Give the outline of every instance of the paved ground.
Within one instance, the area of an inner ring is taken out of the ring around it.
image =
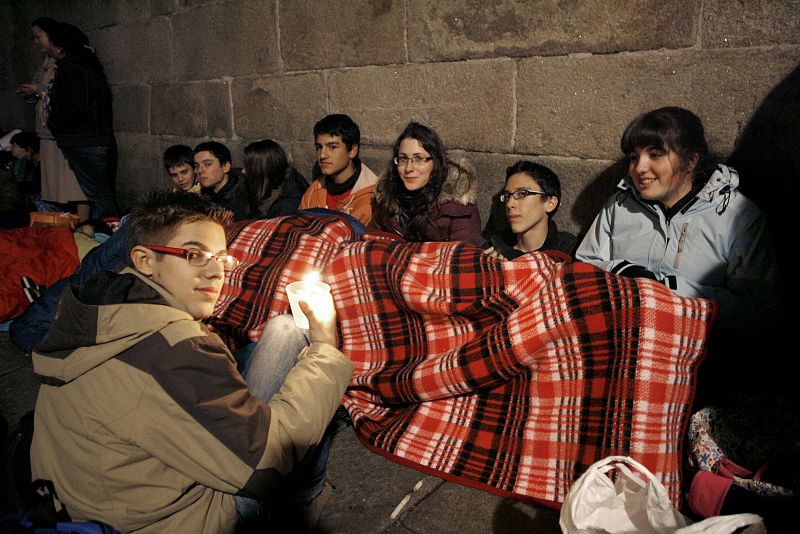
[[[501,498],[488,493],[438,479],[392,462],[371,452],[360,444],[350,427],[335,436],[329,464],[329,474],[335,488],[323,512],[317,532],[326,534],[343,533],[432,534],[510,533],[553,534],[560,532],[558,525],[558,512]],[[20,416],[33,408],[37,388],[29,359],[9,341],[7,333],[0,333],[0,412],[12,427]],[[403,507],[399,506],[410,493]]]

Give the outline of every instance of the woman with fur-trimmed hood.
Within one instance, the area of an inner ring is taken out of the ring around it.
[[[479,210],[475,203],[476,173],[471,164],[465,159],[451,160],[447,158],[443,143],[435,131],[424,125],[413,122],[406,127],[393,146],[393,158],[379,180],[372,201],[373,218],[367,230],[397,234],[409,241],[423,242],[434,241],[462,241],[477,246],[481,244],[481,223]]]

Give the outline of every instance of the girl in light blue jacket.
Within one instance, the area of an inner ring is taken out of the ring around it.
[[[765,218],[760,209],[738,191],[739,177],[735,170],[715,162],[710,158],[701,120],[693,112],[677,107],[664,107],[639,116],[626,128],[621,141],[621,147],[629,162],[629,174],[619,182],[617,192],[609,198],[577,250],[575,259],[591,263],[607,271],[625,276],[650,278],[662,282],[681,296],[710,298],[717,301],[719,308],[718,330],[725,333],[756,334],[773,321],[777,306],[777,275],[775,257]]]

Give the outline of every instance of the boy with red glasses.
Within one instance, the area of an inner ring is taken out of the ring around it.
[[[130,213],[126,243],[132,268],[101,272],[80,287],[69,287],[63,295],[55,321],[33,355],[35,372],[44,378],[35,409],[35,428],[31,456],[33,478],[52,481],[59,499],[74,520],[101,520],[120,531],[185,532],[229,532],[247,526],[276,526],[269,509],[291,509],[295,503],[311,503],[324,489],[325,456],[315,464],[315,451],[340,401],[353,366],[336,347],[336,319],[321,319],[306,305],[310,343],[280,322],[268,324],[252,358],[279,358],[288,363],[285,376],[275,377],[273,390],[263,387],[264,376],[242,378],[227,347],[199,321],[211,316],[227,272],[239,262],[227,253],[225,230],[232,215],[201,196],[181,191],[153,193]]]

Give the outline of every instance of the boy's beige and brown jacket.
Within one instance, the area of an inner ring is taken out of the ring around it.
[[[250,394],[222,340],[191,317],[167,291],[128,268],[118,274],[106,272],[89,281],[80,292],[75,288],[66,289],[50,331],[33,355],[34,370],[43,380],[35,410],[35,430],[31,452],[33,478],[52,479],[58,495],[73,518],[100,520],[121,531],[213,533],[233,531],[236,519],[234,494],[269,499],[279,480],[317,444],[340,401],[353,367],[347,358],[332,346],[314,342],[302,353],[279,393],[268,403]]]

